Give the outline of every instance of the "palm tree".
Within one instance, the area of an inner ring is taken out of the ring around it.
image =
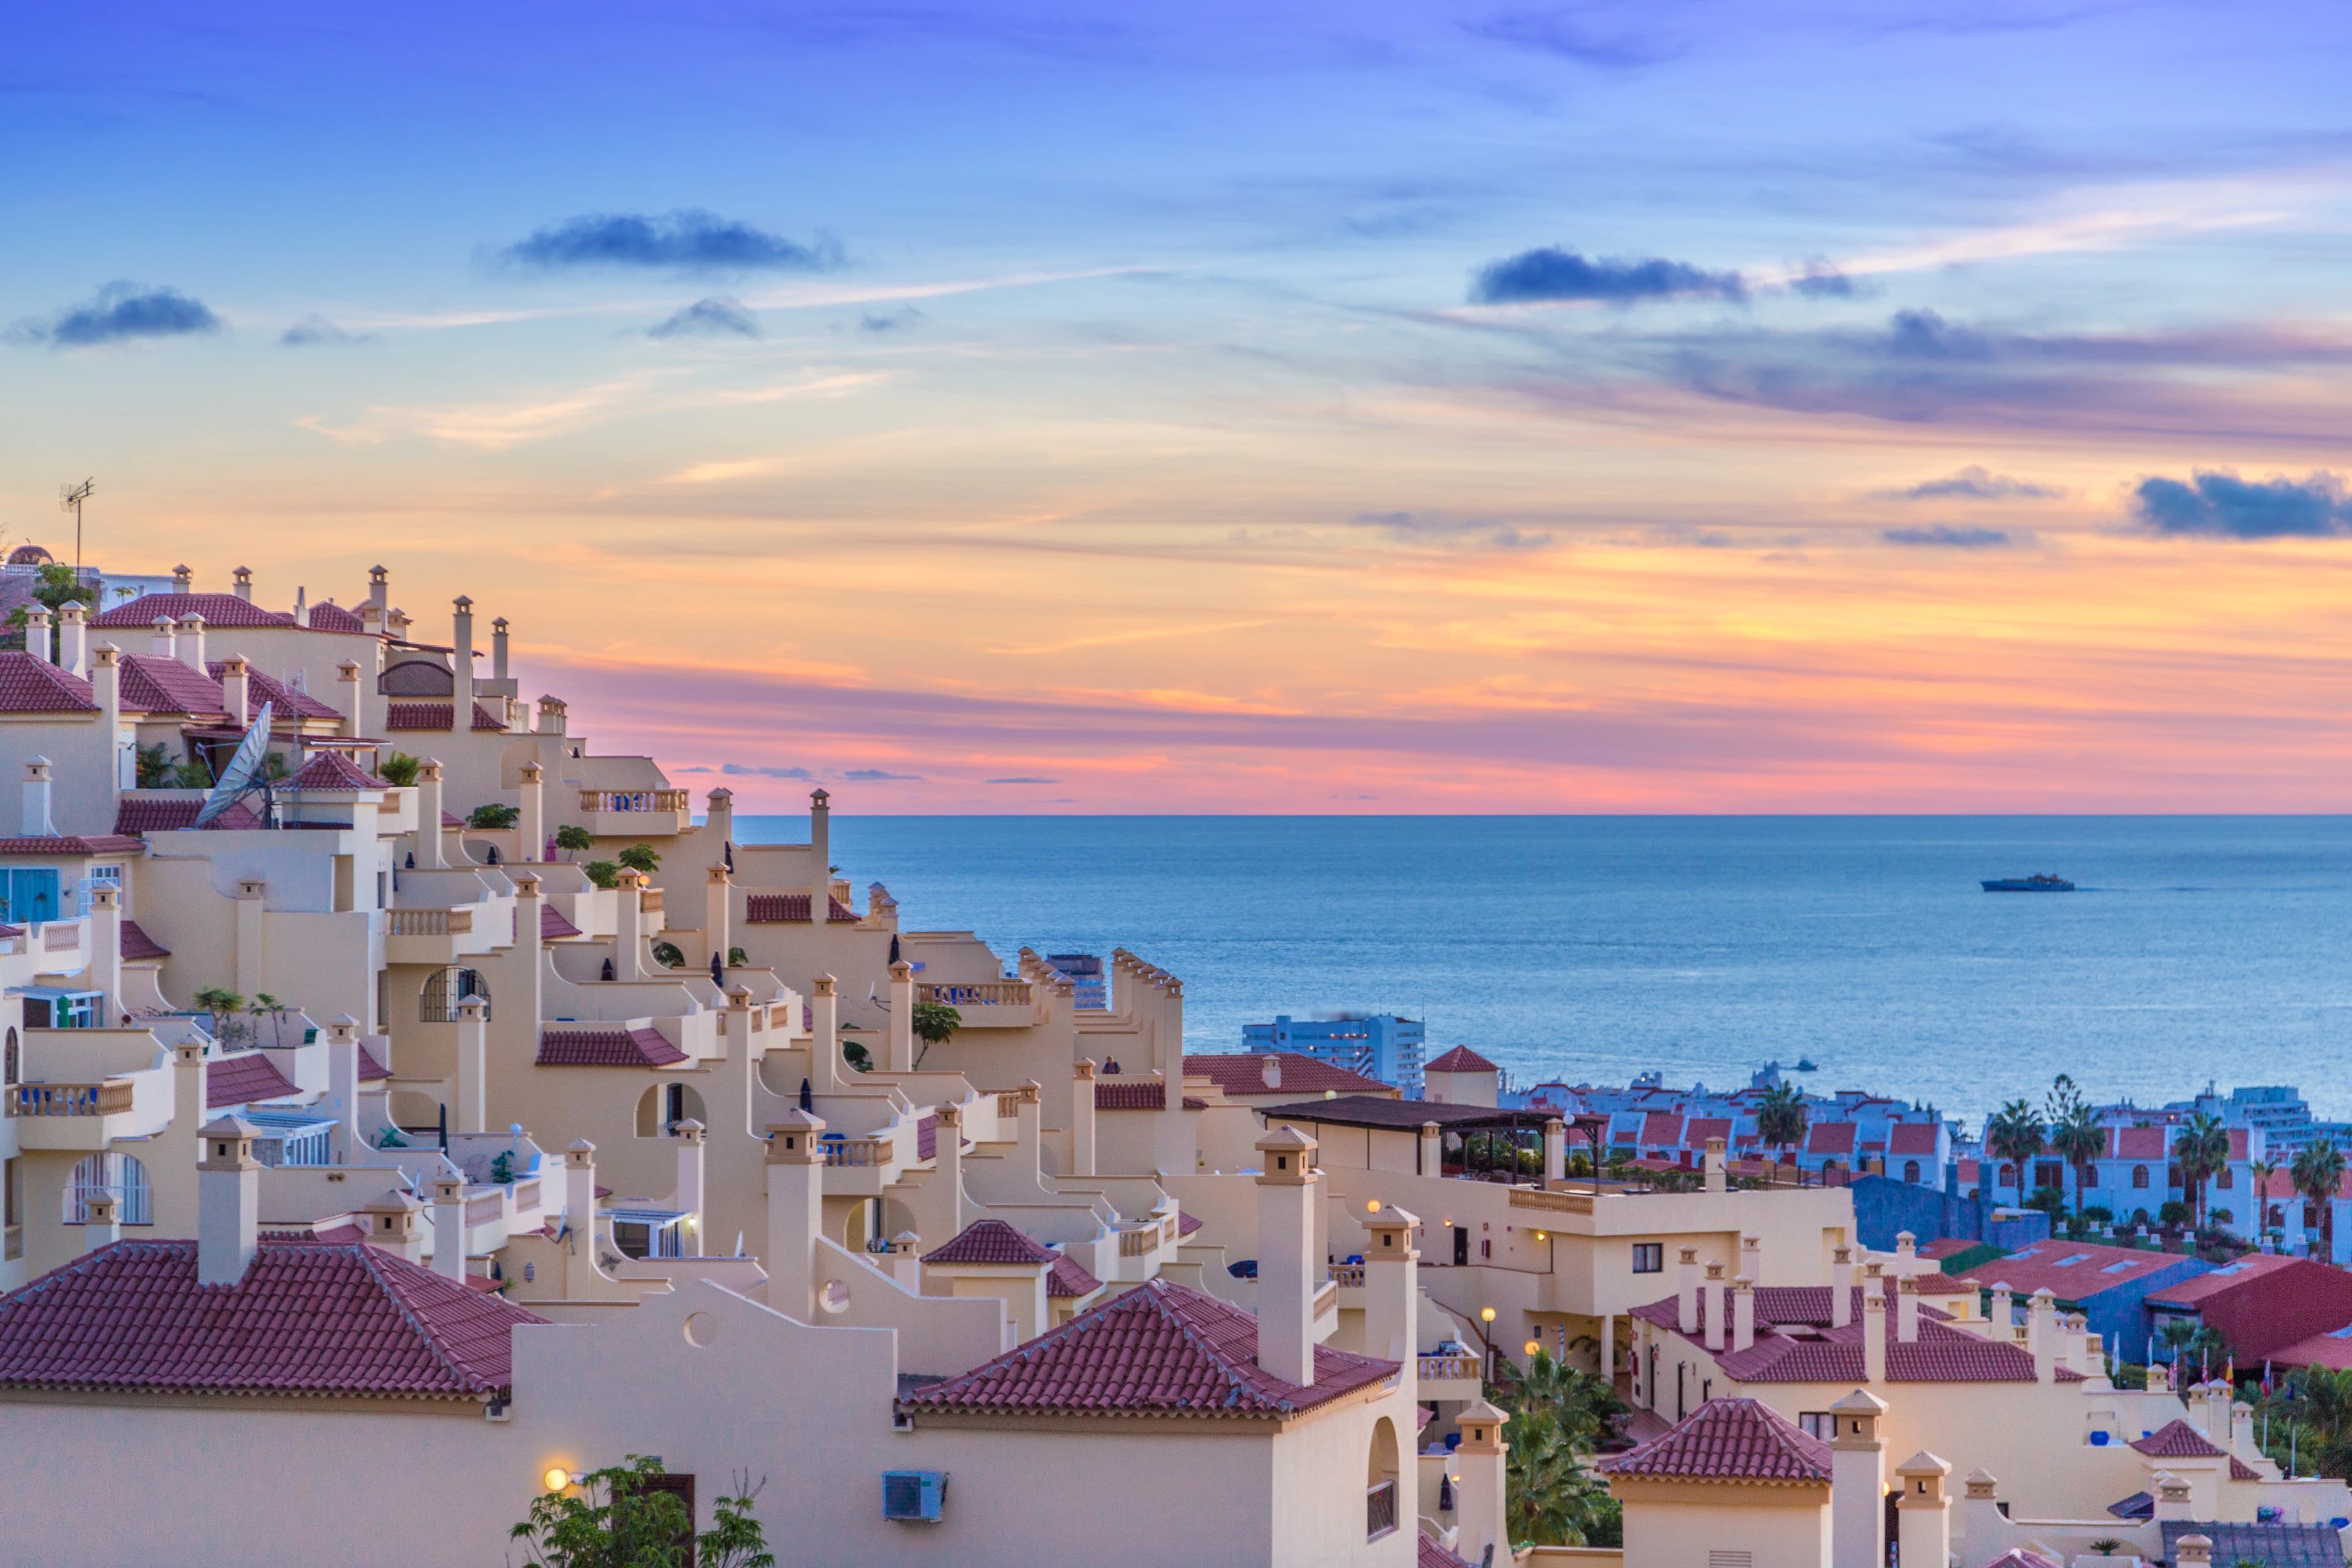
[[[2029,1163],[2045,1149],[2045,1126],[2028,1101],[2021,1098],[2008,1102],[1987,1122],[1986,1149],[1999,1161],[2013,1163],[2020,1208],[2023,1208]]]
[[[1558,1545],[1612,1546],[1622,1541],[1622,1515],[1587,1463],[1594,1446],[1623,1406],[1599,1378],[1568,1367],[1539,1348],[1530,1355],[1524,1370],[1502,1357],[1491,1396],[1510,1413],[1511,1450],[1507,1468],[1507,1507],[1512,1540]]]
[[[1803,1141],[1809,1117],[1803,1093],[1794,1086],[1783,1083],[1767,1089],[1757,1107],[1757,1131],[1760,1142],[1784,1152]]]
[[[2276,1159],[2265,1159],[2250,1162],[2249,1171],[2254,1185],[2255,1205],[2254,1233],[2258,1240],[2270,1233],[2268,1196],[2271,1181],[2282,1169]]]
[[[2296,1153],[2290,1168],[2290,1177],[2297,1193],[2319,1208],[2326,1261],[2333,1262],[2333,1200],[2347,1167],[2345,1156],[2328,1137],[2322,1136]]]
[[[2171,1150],[2189,1197],[2198,1229],[2204,1228],[2207,1193],[2206,1186],[2211,1176],[2227,1167],[2231,1147],[2227,1128],[2212,1114],[2201,1110],[2191,1114],[2182,1125]]]
[[[2055,1080],[2046,1104],[2050,1127],[2050,1147],[2074,1170],[2076,1181],[2076,1218],[2079,1225],[2084,1205],[2084,1189],[2095,1162],[2105,1152],[2107,1141],[2105,1131],[2068,1075],[2061,1074]]]

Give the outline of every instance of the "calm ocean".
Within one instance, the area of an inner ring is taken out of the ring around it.
[[[2298,1083],[2323,1115],[2352,1115],[2352,1076],[2342,1071],[2352,974],[2352,818],[895,817],[841,815],[834,825],[835,860],[857,887],[885,881],[911,927],[972,928],[1003,952],[1131,949],[1184,977],[1192,1047],[1236,1050],[1243,1022],[1360,1008],[1426,1017],[1432,1050],[1465,1041],[1525,1079],[1619,1081],[1654,1068],[1672,1083],[1739,1084],[1764,1061],[1815,1060],[1814,1089],[1851,1087],[1928,1100],[1976,1121],[2001,1097],[2040,1094],[2062,1069],[2098,1098],[2176,1099],[2205,1083]],[[1986,895],[1978,879],[2047,871],[2076,880],[2073,895]],[[804,840],[804,818],[746,818],[746,839]]]

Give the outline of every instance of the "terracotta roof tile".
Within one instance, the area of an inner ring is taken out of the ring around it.
[[[2063,1568],[2062,1564],[2041,1553],[2025,1547],[2015,1547],[2005,1552],[1987,1564],[1987,1568]]]
[[[119,798],[114,828],[119,836],[190,829],[204,802],[201,797],[143,797],[129,795]],[[248,830],[261,827],[260,817],[240,801],[207,826],[205,830]]]
[[[338,751],[320,751],[281,786],[297,790],[339,791],[386,789],[392,787],[386,781],[368,773]]]
[[[2229,1264],[2189,1279],[2158,1288],[2147,1299],[2152,1302],[2189,1305],[2242,1289],[2268,1275],[2289,1271],[2310,1275],[2315,1284],[2320,1277],[2295,1266],[2307,1261],[2278,1254],[2247,1254]],[[2315,1269],[2327,1267],[2320,1263]]]
[[[0,712],[96,712],[98,707],[89,683],[24,650],[0,650]]]
[[[1643,1112],[1639,1140],[1643,1146],[1672,1147],[1678,1146],[1682,1143],[1685,1119],[1676,1112]]]
[[[154,941],[135,921],[126,919],[121,921],[121,957],[126,961],[152,960],[170,956],[170,951]]]
[[[1003,1220],[985,1218],[974,1221],[947,1243],[922,1257],[925,1263],[1033,1265],[1051,1263],[1058,1257]]]
[[[541,1033],[536,1066],[606,1066],[645,1068],[665,1067],[687,1060],[687,1056],[651,1026],[623,1029],[548,1028]]]
[[[1754,1399],[1713,1399],[1672,1429],[1622,1455],[1601,1461],[1598,1468],[1612,1479],[1698,1481],[1738,1481],[1823,1486],[1831,1479],[1831,1449],[1826,1443],[1801,1431],[1785,1418]]]
[[[1179,1211],[1179,1237],[1192,1235],[1202,1228],[1204,1222],[1200,1216],[1187,1212]]]
[[[1464,1046],[1456,1046],[1425,1065],[1424,1071],[1456,1072],[1477,1072],[1500,1071],[1496,1065]]]
[[[239,1284],[199,1286],[195,1241],[120,1241],[59,1268],[0,1300],[0,1385],[82,1390],[465,1398],[503,1391],[510,1382],[510,1331],[515,1325],[544,1321],[499,1299],[483,1297],[370,1246],[264,1240]]]
[[[551,904],[542,901],[541,908],[541,937],[542,941],[565,939],[581,935],[580,930]]]
[[[390,1078],[389,1069],[377,1059],[363,1041],[358,1045],[358,1078],[361,1082],[378,1081]]]
[[[366,627],[359,615],[331,601],[323,601],[309,607],[310,629],[347,633],[365,633]]]
[[[1765,1287],[1755,1290],[1758,1335],[1748,1350],[1713,1352],[1724,1373],[1740,1382],[1862,1382],[1864,1372],[1861,1292],[1857,1288],[1852,1319],[1844,1327],[1831,1327],[1832,1287]],[[1948,1326],[1943,1310],[1921,1303],[1918,1339],[1906,1342],[1898,1337],[1896,1310],[1885,1312],[1887,1378],[1892,1382],[2032,1382],[2037,1378],[2032,1355],[2014,1343],[1997,1343]],[[1677,1301],[1668,1298],[1634,1309],[1633,1314],[1667,1331],[1677,1331]],[[1706,1300],[1701,1296],[1698,1330],[1685,1338],[1704,1344]],[[1798,1331],[1776,1331],[1784,1324]]]
[[[226,700],[218,682],[175,658],[133,654],[121,658],[121,698],[122,709],[154,714],[178,714],[226,719]]]
[[[2240,1481],[2259,1480],[2263,1479],[2260,1471],[2232,1454],[2230,1460],[2230,1475],[2231,1479]]]
[[[1263,1052],[1245,1054],[1186,1055],[1182,1068],[1187,1075],[1210,1078],[1228,1097],[1258,1096],[1273,1093],[1314,1095],[1331,1090],[1341,1094],[1393,1093],[1390,1085],[1299,1052]],[[1278,1059],[1280,1084],[1269,1087],[1265,1079],[1265,1057],[1271,1055]]]
[[[1423,1533],[1416,1537],[1416,1568],[1473,1568],[1472,1564],[1429,1534]]]
[[[1685,1123],[1684,1130],[1685,1147],[1703,1151],[1706,1140],[1712,1137],[1724,1139],[1728,1149],[1732,1135],[1732,1121],[1727,1118],[1691,1118]]]
[[[33,856],[68,857],[140,853],[145,847],[142,839],[120,835],[56,835],[52,836],[12,836],[0,838],[0,856]]]
[[[908,1396],[900,1402],[910,1410],[1017,1415],[1163,1415],[1281,1417],[1310,1409],[1395,1374],[1397,1363],[1322,1347],[1314,1351],[1315,1384],[1302,1388],[1275,1377],[1255,1365],[1257,1326],[1255,1317],[1214,1298],[1162,1279],[1155,1279],[1091,1309],[996,1360]]]
[[[809,921],[810,894],[753,894],[746,899],[746,923],[803,923]],[[838,900],[828,896],[828,923],[855,922],[860,917]]]
[[[1054,1266],[1047,1278],[1047,1293],[1049,1298],[1079,1300],[1101,1288],[1101,1281],[1066,1255],[1056,1253]]]
[[[917,1125],[917,1152],[918,1162],[936,1159],[939,1124],[936,1115],[928,1115],[919,1119]]]
[[[205,1083],[208,1111],[285,1098],[299,1092],[296,1085],[287,1079],[264,1051],[249,1051],[214,1058],[206,1063]]]
[[[1857,1124],[1851,1122],[1818,1122],[1809,1128],[1805,1152],[1809,1154],[1835,1156],[1851,1154],[1853,1151],[1858,1130]]]
[[[2062,1300],[2084,1301],[2107,1289],[2140,1282],[2161,1271],[2189,1268],[2201,1270],[2202,1265],[2186,1256],[2090,1243],[2043,1240],[2004,1257],[1990,1258],[1957,1277],[1980,1286],[2007,1283],[2021,1296],[2046,1288]]]
[[[282,721],[301,718],[341,721],[345,715],[306,692],[298,690],[247,664],[248,712],[257,716],[261,704],[266,701],[273,706],[273,730]],[[226,660],[207,660],[207,671],[216,682],[225,677]]]
[[[2134,1127],[2112,1129],[2112,1159],[2159,1161],[2167,1158],[2167,1131],[2160,1127]]]
[[[89,623],[93,627],[121,628],[148,628],[160,615],[175,622],[191,613],[201,616],[208,627],[224,626],[249,627],[294,625],[290,613],[268,610],[232,594],[203,593],[160,593],[144,595],[96,616]]]
[[[1165,1085],[1158,1080],[1097,1080],[1096,1087],[1096,1106],[1098,1110],[1161,1110],[1165,1109]],[[1187,1095],[1182,1101],[1183,1110],[1204,1110],[1207,1102]]]
[[[2221,1457],[2224,1451],[2209,1441],[2204,1435],[2183,1419],[2177,1418],[2153,1433],[2129,1443],[2129,1447],[2147,1457],[2197,1458]]]
[[[1895,1155],[1933,1155],[1937,1151],[1940,1127],[1931,1122],[1899,1122],[1890,1126],[1888,1153]]]

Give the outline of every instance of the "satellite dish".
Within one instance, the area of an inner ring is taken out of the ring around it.
[[[268,816],[268,783],[259,775],[268,753],[273,704],[266,702],[198,812],[193,826],[201,829],[224,814],[231,806],[257,789],[265,795],[265,821]]]

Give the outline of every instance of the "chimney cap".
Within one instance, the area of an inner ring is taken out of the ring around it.
[[[474,602],[468,595],[461,594],[454,599],[454,607],[460,612],[469,611]]]
[[[1948,1476],[1953,1467],[1949,1462],[1927,1450],[1921,1450],[1896,1467],[1896,1474],[1906,1476]]]
[[[1882,1415],[1889,1407],[1887,1402],[1863,1389],[1857,1388],[1831,1405],[1830,1409],[1854,1415]]]
[[[780,1131],[789,1131],[809,1132],[822,1132],[827,1125],[824,1120],[808,1111],[793,1107],[788,1109],[769,1123],[768,1131],[772,1134]]]
[[[1318,1147],[1316,1141],[1292,1125],[1285,1123],[1256,1142],[1255,1146],[1259,1151],[1276,1152],[1311,1152]]]
[[[224,1115],[200,1128],[200,1136],[209,1139],[249,1139],[257,1135],[257,1130],[253,1124],[236,1115]]]
[[[492,624],[495,629],[503,630],[509,626],[509,623],[507,617],[499,616],[495,618]]]

